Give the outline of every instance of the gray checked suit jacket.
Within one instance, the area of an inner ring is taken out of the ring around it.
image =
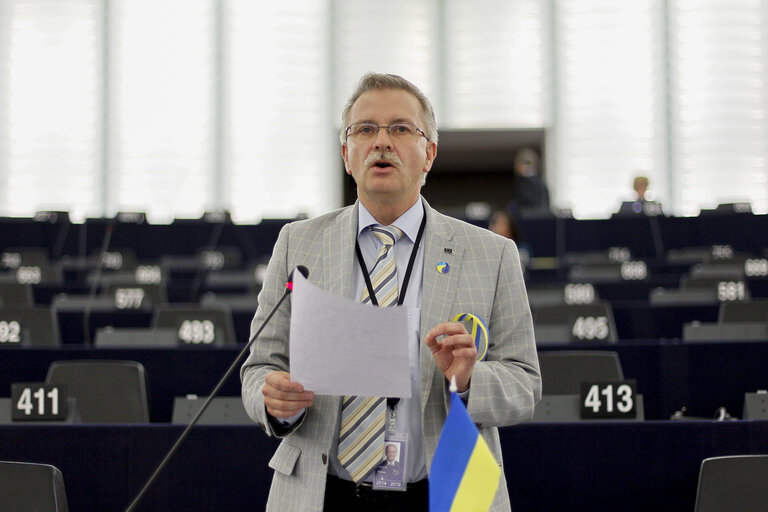
[[[430,208],[424,199],[427,219],[423,243],[424,261],[421,325],[422,339],[432,327],[461,313],[472,313],[484,319],[489,331],[489,347],[486,360],[476,363],[472,375],[467,409],[503,470],[502,458],[497,427],[529,421],[542,391],[531,316],[517,249],[513,242],[488,231],[443,215]],[[358,212],[357,204],[311,219],[287,224],[282,230],[275,245],[259,300],[259,306],[252,323],[252,331],[261,324],[281,296],[289,273],[299,264],[307,266],[311,283],[340,296],[351,297],[353,273],[359,271],[354,259]],[[274,473],[267,510],[313,512],[322,510],[330,449],[339,429],[341,397],[318,395],[302,419],[283,438],[270,463]],[[289,299],[280,308],[254,344],[241,370],[243,400],[248,414],[270,435],[278,435],[268,420],[261,391],[266,374],[274,370],[290,371],[288,356],[289,323],[291,310]],[[449,395],[445,378],[436,366],[429,350],[424,347],[420,352],[420,363],[422,416],[427,468],[431,463],[449,405]],[[504,472],[492,507],[493,511],[509,511],[510,507]],[[442,260],[450,264],[450,272],[438,273],[435,266]]]

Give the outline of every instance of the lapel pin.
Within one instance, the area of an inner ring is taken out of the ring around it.
[[[438,272],[442,274],[447,274],[450,270],[450,266],[447,262],[443,261],[442,261],[438,263],[436,267]]]

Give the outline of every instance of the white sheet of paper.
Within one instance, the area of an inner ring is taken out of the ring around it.
[[[292,295],[289,348],[291,380],[301,383],[305,389],[321,395],[352,395],[409,398],[411,393],[408,347],[408,320],[406,307],[376,307],[333,295],[317,287],[296,271]]]

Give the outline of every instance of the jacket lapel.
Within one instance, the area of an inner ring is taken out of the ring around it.
[[[422,304],[420,333],[422,342],[428,331],[440,323],[451,320],[451,308],[455,301],[464,247],[455,241],[453,229],[443,216],[435,211],[425,202],[427,217],[424,239],[424,258]],[[421,388],[422,408],[426,405],[435,372],[439,373],[429,350],[421,345],[420,356]],[[443,269],[443,274],[438,269],[438,265]]]
[[[354,248],[358,219],[358,202],[351,208],[347,208],[339,215],[333,225],[328,229],[324,230],[323,249],[323,261],[327,263],[323,267],[323,287],[335,295],[350,298],[352,291],[352,278],[354,274]]]

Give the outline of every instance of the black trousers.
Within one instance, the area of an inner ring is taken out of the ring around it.
[[[427,479],[407,484],[407,491],[399,491],[373,490],[370,484],[359,484],[328,475],[325,491],[324,512],[345,512],[350,511],[373,512],[428,512],[428,483]]]

